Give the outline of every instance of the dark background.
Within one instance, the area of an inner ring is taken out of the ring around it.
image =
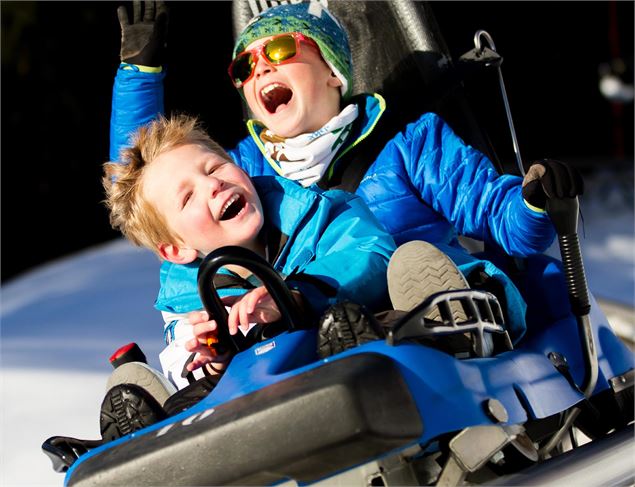
[[[110,101],[113,78],[119,61],[119,27],[115,8],[122,2],[1,2],[2,27],[1,278],[3,282],[28,268],[57,257],[118,236],[109,226],[100,181],[102,163],[108,159]],[[565,159],[589,173],[591,167],[620,168],[633,165],[633,104],[615,105],[603,98],[598,89],[598,66],[615,58],[626,60],[626,77],[632,85],[633,41],[633,2],[436,2],[431,5],[448,47],[455,58],[472,48],[474,31],[485,28],[494,38],[498,52],[504,56],[503,73],[524,161],[547,157]],[[226,76],[232,45],[230,2],[167,2],[170,9],[168,72],[165,84],[167,112],[174,110],[200,115],[214,138],[231,148],[244,134],[241,101]],[[514,158],[500,100],[482,102],[497,95],[497,85],[484,88],[479,115],[502,159]]]

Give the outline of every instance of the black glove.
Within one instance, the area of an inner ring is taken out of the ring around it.
[[[153,67],[159,67],[163,65],[167,36],[168,13],[164,1],[145,1],[144,13],[142,18],[142,1],[133,1],[133,22],[129,23],[129,17],[125,6],[118,7],[117,12],[121,28],[122,35],[120,57],[122,62]]]
[[[583,194],[584,188],[584,182],[579,172],[573,167],[560,161],[545,159],[531,165],[524,178],[522,184],[522,196],[530,205],[543,209],[546,207],[546,202],[547,198],[572,198]]]

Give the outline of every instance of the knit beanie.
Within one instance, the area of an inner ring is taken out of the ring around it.
[[[251,43],[261,38],[286,33],[299,32],[315,41],[319,47],[322,57],[332,71],[342,83],[341,92],[344,99],[350,96],[352,89],[352,59],[347,34],[339,22],[327,9],[316,1],[274,6],[253,18],[243,30],[236,42],[232,58],[233,59]]]

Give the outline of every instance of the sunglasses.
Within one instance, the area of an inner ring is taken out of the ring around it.
[[[256,63],[258,57],[262,57],[269,64],[275,66],[291,62],[301,53],[300,45],[302,41],[317,47],[317,44],[311,39],[298,32],[292,32],[275,36],[253,49],[244,51],[237,55],[230,65],[228,71],[230,77],[234,85],[237,89],[242,87],[253,76]]]

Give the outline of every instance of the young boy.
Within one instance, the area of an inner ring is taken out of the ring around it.
[[[389,258],[395,248],[392,238],[384,231],[359,197],[342,191],[324,191],[317,188],[306,189],[284,178],[264,176],[251,179],[190,117],[180,116],[170,119],[160,117],[136,132],[131,147],[122,152],[122,163],[106,163],[104,181],[112,225],[134,243],[151,249],[163,260],[176,265],[165,279],[179,286],[162,288],[159,299],[169,303],[173,321],[169,346],[161,355],[164,372],[178,387],[186,386],[181,373],[191,352],[197,352],[197,358],[187,366],[190,371],[216,360],[205,343],[217,328],[205,312],[195,312],[186,317],[182,313],[203,309],[197,290],[197,273],[200,259],[217,248],[229,245],[245,247],[262,256],[283,276],[308,320],[316,320],[328,306],[343,300],[351,300],[373,309],[386,304],[386,272]],[[231,305],[228,321],[231,335],[251,324],[275,322],[281,317],[278,309],[264,286],[257,285],[244,269],[230,269],[233,280],[248,291],[224,288],[225,302]]]
[[[497,245],[510,255],[521,257],[544,251],[552,242],[555,232],[544,210],[547,196],[574,196],[581,193],[582,183],[578,175],[562,163],[547,161],[532,166],[524,179],[509,175],[499,175],[488,158],[459,139],[445,122],[435,114],[426,113],[387,142],[354,189],[399,245],[412,240],[424,240],[433,243],[452,256],[466,276],[482,280],[492,276],[505,290],[506,309],[514,342],[525,333],[524,303],[513,283],[493,264],[470,256],[458,243],[459,234]],[[352,96],[352,63],[347,34],[337,20],[318,2],[274,6],[252,20],[237,39],[229,72],[232,81],[257,119],[247,122],[248,134],[229,155],[251,175],[276,174],[299,181],[304,186],[336,187],[356,177],[348,170],[358,148],[375,140],[375,130],[386,108],[383,98],[377,94]],[[116,160],[119,148],[126,145],[127,129],[152,118],[162,109],[162,74],[148,73],[143,64],[163,42],[150,42],[140,45],[130,56],[126,47],[126,26],[123,22],[122,63],[116,77],[113,95],[111,157]],[[162,273],[172,272],[173,265],[165,263]],[[162,282],[164,287],[171,287],[169,279]]]

